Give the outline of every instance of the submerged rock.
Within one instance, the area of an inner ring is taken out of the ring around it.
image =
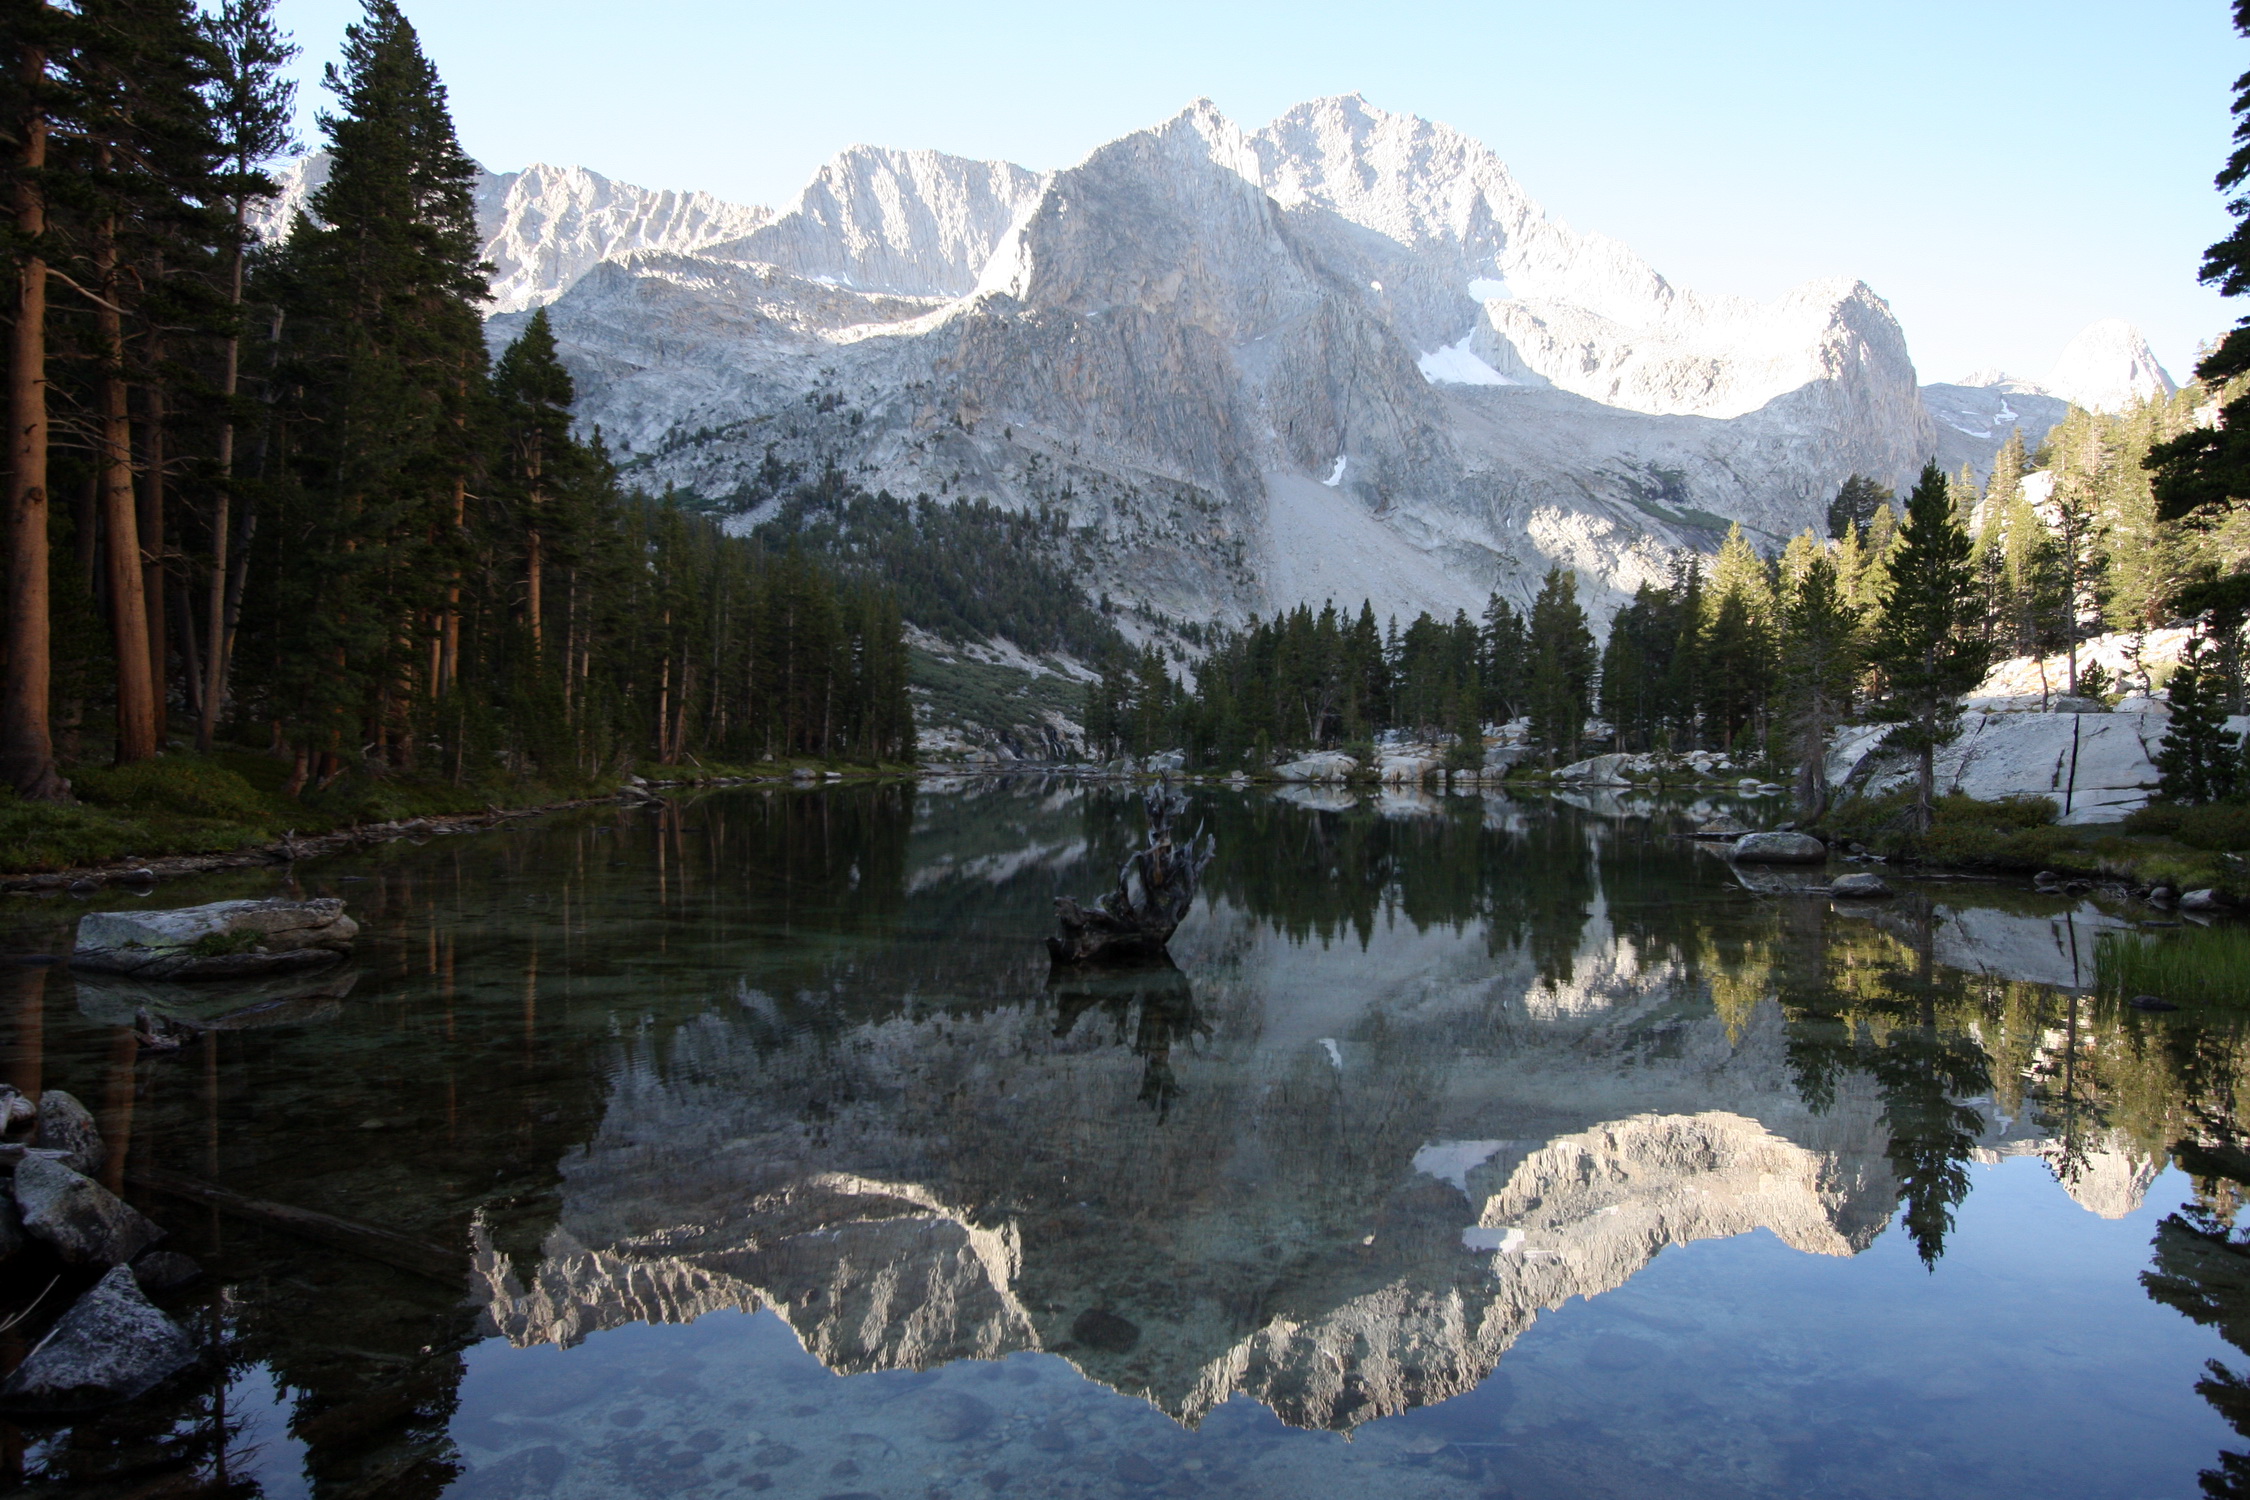
[[[148,1302],[130,1269],[117,1265],[79,1299],[0,1388],[0,1404],[19,1410],[50,1411],[81,1410],[131,1400],[193,1363],[197,1353],[192,1339],[175,1321]]]
[[[55,1160],[31,1155],[17,1165],[14,1184],[15,1201],[26,1233],[51,1245],[65,1261],[123,1266],[162,1237],[163,1231],[100,1184]]]
[[[1806,864],[1825,862],[1828,850],[1818,839],[1802,833],[1763,832],[1749,834],[1737,840],[1731,848],[1731,857],[1739,862]]]
[[[99,1168],[104,1158],[102,1139],[91,1114],[74,1096],[63,1090],[49,1089],[42,1094],[37,1109],[37,1131],[34,1143],[41,1148],[62,1153],[59,1159],[73,1171],[91,1173]]]
[[[91,913],[80,919],[72,962],[76,968],[156,979],[197,979],[253,975],[332,962],[350,952],[358,929],[336,897],[305,901],[238,900],[172,910]]]

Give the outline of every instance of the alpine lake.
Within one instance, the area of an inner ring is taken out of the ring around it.
[[[1893,899],[1849,903],[1810,892],[1819,872],[1751,871],[1680,835],[1719,811],[1770,824],[1779,805],[1728,798],[1186,789],[1218,852],[1167,966],[1052,974],[1053,900],[1104,892],[1145,826],[1131,787],[1020,777],[715,791],[95,897],[0,897],[0,1079],[77,1095],[97,1117],[112,1182],[206,1272],[160,1302],[206,1346],[202,1364],[144,1399],[97,1415],[0,1426],[0,1478],[32,1495],[346,1497],[915,1497],[1819,1497],[1823,1500],[2250,1495],[2250,1239],[2235,1228],[2249,1176],[2250,1005],[2136,1011],[2094,984],[2096,950],[2155,914],[2093,893],[1891,871]],[[286,894],[342,896],[363,932],[345,965],[261,986],[138,987],[52,963],[85,910]],[[11,1366],[59,1312],[22,1256],[0,1278]],[[273,1205],[363,1225],[317,1238],[280,1226]],[[139,1010],[176,1018],[152,1046],[134,1030]]]

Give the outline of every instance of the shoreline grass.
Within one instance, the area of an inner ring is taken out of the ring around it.
[[[2250,928],[2233,925],[2186,928],[2161,934],[2104,932],[2098,939],[2094,959],[2097,993],[2120,1001],[2147,994],[2175,1004],[2243,1005],[2250,1002]]]

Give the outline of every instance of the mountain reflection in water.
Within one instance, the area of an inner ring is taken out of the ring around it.
[[[1194,788],[1221,851],[1168,965],[1050,974],[1051,901],[1113,871],[1141,829],[1136,798],[1064,782],[713,793],[654,812],[598,811],[300,867],[301,889],[345,896],[368,931],[350,983],[244,1000],[116,994],[55,968],[11,969],[10,1081],[71,1089],[97,1110],[110,1171],[214,1276],[172,1303],[213,1347],[208,1367],[158,1399],[77,1424],[26,1423],[3,1452],[36,1492],[190,1494],[211,1481],[317,1496],[622,1494],[2125,1495],[2244,1484],[2243,1459],[2212,1456],[2250,1412],[2230,1351],[2250,1325],[2250,1255],[2234,1225],[2248,1157],[2235,1122],[2240,1016],[2126,1011],[2074,988],[2095,933],[2123,916],[1990,883],[1927,882],[1879,908],[1748,889],[1721,858],[1668,835],[1715,810],[1616,797],[1594,807],[1486,796],[1305,800]],[[408,1233],[433,1248],[442,1274],[408,1272],[133,1186],[166,1172]],[[56,952],[80,903],[10,898],[11,950]],[[137,1051],[130,1015],[151,1005],[197,1028],[177,1053]],[[165,887],[167,905],[278,889],[263,872]]]

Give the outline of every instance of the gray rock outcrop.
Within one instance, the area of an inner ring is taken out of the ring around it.
[[[198,979],[234,977],[330,963],[350,953],[358,928],[336,897],[310,900],[237,900],[181,909],[90,913],[79,920],[73,967],[151,979]]]
[[[1730,847],[1729,856],[1740,863],[1811,864],[1824,862],[1828,856],[1826,846],[1818,839],[1806,834],[1793,832],[1759,832],[1743,836]]]
[[[2014,797],[2047,797],[2055,802],[2062,824],[2116,822],[2145,804],[2161,778],[2153,760],[2168,723],[2168,710],[2145,699],[2140,710],[2124,707],[2100,714],[1970,711],[1963,714],[1961,734],[1935,754],[1938,793],[1959,792],[1985,802]],[[1916,773],[1908,758],[1882,749],[1888,726],[1847,726],[1833,739],[1825,771],[1831,786],[1878,796],[1910,786]],[[2250,716],[2227,721],[2235,733],[2250,729]]]
[[[26,1233],[47,1243],[67,1262],[77,1264],[125,1265],[162,1237],[163,1231],[98,1183],[53,1159],[29,1155],[16,1166],[13,1195]]]
[[[1359,765],[1355,758],[1341,752],[1318,752],[1295,759],[1276,768],[1273,774],[1278,779],[1290,782],[1334,782],[1346,780],[1358,771]]]
[[[61,1412],[95,1408],[134,1399],[192,1364],[197,1357],[196,1345],[184,1329],[148,1301],[130,1269],[117,1265],[79,1299],[0,1388],[0,1405],[19,1410]]]

